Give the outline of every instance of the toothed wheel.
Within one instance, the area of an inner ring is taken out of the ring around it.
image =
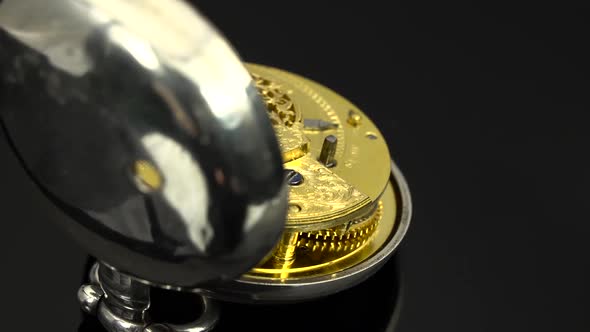
[[[383,203],[379,202],[375,212],[370,216],[357,221],[353,221],[347,226],[348,230],[344,229],[331,229],[306,232],[300,232],[298,237],[297,248],[303,255],[309,250],[312,252],[329,252],[342,254],[357,250],[361,248],[367,243],[371,241],[378,228],[379,222],[382,216]]]
[[[400,172],[392,162],[386,142],[376,126],[358,107],[326,87],[297,75],[273,68],[258,65],[246,64],[264,101],[283,156],[286,183],[289,187],[289,206],[283,234],[273,250],[255,267],[235,280],[199,289],[201,293],[224,300],[243,302],[289,302],[324,296],[342,290],[366,279],[388,260],[404,236],[409,224],[411,204],[408,188]]]

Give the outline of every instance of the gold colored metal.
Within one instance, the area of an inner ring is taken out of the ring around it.
[[[281,86],[274,82],[264,78],[254,73],[251,73],[255,83],[268,108],[270,121],[273,125],[283,156],[283,161],[288,162],[304,156],[309,152],[309,140],[303,133],[303,125],[301,122],[301,113],[296,108],[288,93],[282,90]]]
[[[350,229],[337,228],[308,232],[300,232],[297,247],[304,247],[313,251],[317,250],[324,251],[340,251],[347,252],[356,249],[372,238],[373,235],[376,230],[382,216],[383,208],[383,203],[379,202],[377,210],[372,214],[364,219],[354,222],[350,222],[346,227]]]
[[[299,233],[295,232],[285,232],[274,253],[275,258],[276,258],[275,262],[278,262],[282,264],[290,264],[294,261],[295,257],[295,251],[298,244]]]
[[[144,160],[136,160],[133,166],[133,171],[134,179],[139,189],[144,192],[149,192],[157,190],[162,186],[162,178],[159,171],[157,170],[155,166],[148,161]]]
[[[344,179],[333,172],[313,156],[309,154],[301,158],[285,164],[285,167],[299,172],[305,180],[300,186],[291,186],[290,191],[289,202],[301,207],[300,212],[289,211],[286,225],[287,229],[306,230],[315,230],[331,228],[347,222],[353,217],[363,217],[371,208],[371,199]]]
[[[374,255],[387,240],[395,228],[394,222],[397,208],[393,187],[390,182],[391,164],[388,148],[374,123],[353,104],[329,89],[303,77],[273,68],[251,64],[246,64],[265,102],[283,154],[284,167],[299,173],[305,180],[301,183],[290,187],[289,206],[284,235],[270,256],[245,275],[252,278],[280,282],[287,280],[324,275],[340,271],[355,265]]]
[[[316,250],[311,250],[304,240],[308,235],[302,233],[298,242],[301,246],[297,247],[296,257],[288,268],[277,268],[273,261],[267,260],[246,274],[249,278],[279,281],[286,278],[296,279],[326,275],[349,268],[367,259],[375,254],[386,242],[395,228],[395,219],[397,208],[393,186],[389,184],[381,199],[383,206],[380,216],[376,217],[378,223],[366,238],[348,242],[341,243],[341,249],[337,251],[338,243],[326,241],[324,245],[316,242],[312,245],[317,245]]]
[[[348,116],[347,122],[351,125],[355,127],[359,126],[361,123],[361,121],[362,117],[356,112],[352,110],[350,110]]]

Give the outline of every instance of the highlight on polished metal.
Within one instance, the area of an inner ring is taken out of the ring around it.
[[[244,63],[230,45],[204,17],[181,0],[5,0],[0,2],[0,119],[15,154],[40,191],[68,216],[58,223],[98,261],[89,272],[89,283],[79,288],[78,299],[85,313],[96,315],[107,331],[155,332],[160,331],[191,332],[212,330],[219,318],[219,301],[269,303],[311,300],[352,287],[375,273],[392,255],[408,229],[411,213],[411,201],[407,184],[391,158],[387,144],[375,123],[353,103],[318,83],[292,73],[262,65]],[[193,293],[203,301],[199,319],[185,326],[150,321],[150,286]]]
[[[14,149],[35,182],[71,218],[63,223],[69,232],[94,256],[120,271],[154,284],[183,288],[191,287],[206,281],[231,278],[254,266],[271,249],[281,233],[287,206],[287,190],[284,184],[280,151],[263,102],[242,62],[229,45],[203,17],[183,2],[172,0],[123,1],[119,0],[5,0],[0,5],[0,64],[2,72],[1,117]]]
[[[283,180],[282,157],[264,104],[242,62],[224,38],[198,13],[185,3],[177,0],[52,0],[5,0],[0,3],[0,106],[2,123],[14,151],[33,180],[49,199],[70,217],[59,222],[87,251],[120,277],[99,281],[107,299],[143,296],[149,291],[148,284],[177,289],[189,289],[207,281],[232,279],[256,265],[276,243],[283,229],[287,206],[287,188]],[[103,323],[114,324],[108,315],[144,325],[142,307],[134,308],[100,300],[98,314]],[[132,308],[139,313],[128,316],[119,308]],[[117,280],[125,279],[132,284],[119,285]]]
[[[265,102],[283,155],[283,161],[289,187],[289,207],[283,235],[271,253],[254,268],[232,281],[207,283],[197,288],[193,292],[228,301],[258,303],[274,303],[306,300],[326,296],[354,286],[376,272],[391,256],[402,240],[408,228],[411,215],[411,200],[407,185],[401,173],[391,159],[388,147],[377,127],[357,106],[323,85],[292,73],[262,65],[246,64]]]

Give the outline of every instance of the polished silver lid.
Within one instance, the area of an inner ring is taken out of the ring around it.
[[[271,249],[282,231],[287,203],[287,191],[283,184],[281,154],[264,105],[240,59],[218,32],[191,7],[178,0],[5,0],[0,3],[0,103],[2,123],[16,154],[40,189],[69,217],[60,222],[91,254],[108,265],[150,283],[176,288],[190,287],[202,282],[234,277],[250,269]]]

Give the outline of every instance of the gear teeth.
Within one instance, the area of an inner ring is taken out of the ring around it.
[[[345,253],[358,249],[371,240],[376,230],[382,216],[383,204],[379,202],[375,212],[369,217],[353,222],[351,228],[347,231],[343,232],[336,229],[330,229],[308,232],[300,232],[297,244],[298,249],[309,250],[312,252],[322,252]]]

